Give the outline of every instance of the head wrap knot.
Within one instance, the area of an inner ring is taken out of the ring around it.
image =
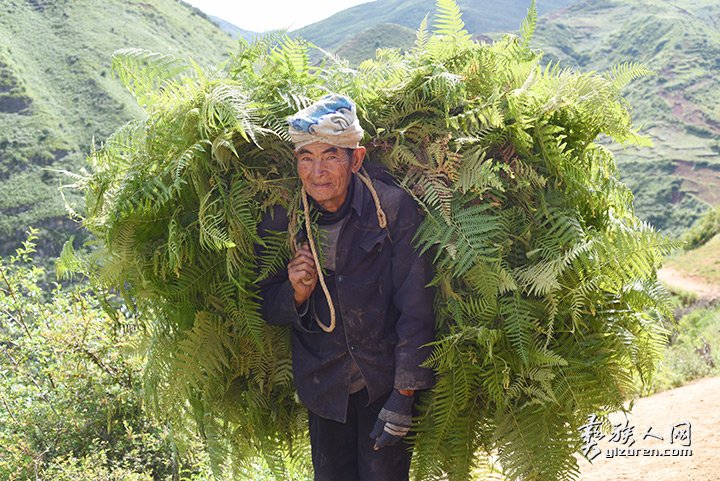
[[[363,131],[357,118],[355,103],[347,97],[336,94],[331,94],[322,98],[308,107],[298,112],[288,119],[289,125],[289,134],[297,150],[306,145],[316,142],[322,142],[338,147],[355,149],[359,147],[359,143],[363,136]]]

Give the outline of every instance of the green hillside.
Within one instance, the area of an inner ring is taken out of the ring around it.
[[[112,52],[118,48],[133,47],[193,57],[198,64],[217,64],[233,46],[233,40],[198,10],[175,0],[155,0],[148,2],[129,0],[110,0],[103,2],[84,0],[5,0],[0,7],[0,192],[0,253],[5,253],[19,244],[28,225],[43,228],[47,233],[41,236],[40,251],[56,253],[61,239],[77,227],[68,219],[57,191],[61,176],[44,167],[80,169],[93,141],[99,143],[126,121],[141,114],[134,101],[113,76],[110,66]]]
[[[405,51],[409,49],[414,45],[416,37],[416,31],[412,29],[396,24],[381,24],[369,28],[353,36],[344,42],[334,53],[339,56],[348,59],[352,65],[357,65],[364,60],[374,57],[377,49],[380,48],[395,47]]]
[[[563,65],[577,66],[585,70],[606,70],[623,61],[638,61],[650,67],[656,75],[636,81],[626,89],[628,99],[634,108],[635,123],[653,140],[654,148],[632,149],[616,152],[625,180],[636,194],[636,207],[641,217],[673,234],[690,226],[709,205],[720,205],[720,107],[717,101],[720,96],[720,35],[717,24],[720,20],[720,3],[714,0],[699,0],[675,5],[663,0],[641,0],[632,2],[620,0],[585,0],[564,10],[546,16],[537,30],[536,44],[546,52],[546,58],[560,60]]]
[[[370,28],[383,24],[394,24],[416,30],[425,16],[435,11],[435,0],[377,0],[344,10],[326,19],[293,32],[327,50],[334,51],[351,37]],[[522,20],[526,15],[531,0],[459,0],[457,2],[463,13],[463,20],[469,32],[474,33],[517,30]],[[553,11],[571,4],[574,0],[542,0],[538,2],[538,10],[540,14]],[[432,23],[433,19],[431,15],[428,20]]]

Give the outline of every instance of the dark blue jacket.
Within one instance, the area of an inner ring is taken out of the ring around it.
[[[345,423],[352,358],[356,362],[365,378],[370,403],[394,388],[420,390],[430,388],[433,383],[433,370],[418,366],[431,354],[431,348],[422,346],[434,340],[434,317],[433,312],[434,288],[425,286],[433,279],[432,265],[428,252],[420,256],[411,241],[422,218],[416,203],[403,189],[376,179],[372,180],[388,220],[388,229],[381,229],[378,224],[375,205],[369,191],[357,176],[353,175],[354,189],[349,216],[338,237],[335,272],[327,272],[325,279],[336,309],[336,329],[331,333],[323,332],[313,319],[315,313],[326,326],[330,324],[329,309],[319,281],[311,296],[308,313],[301,318],[296,307],[286,268],[259,283],[263,318],[271,324],[292,326],[292,349],[294,380],[299,397],[308,409],[320,416]],[[267,215],[258,227],[261,237],[269,230],[287,230],[288,220],[284,209],[276,207],[273,216]]]

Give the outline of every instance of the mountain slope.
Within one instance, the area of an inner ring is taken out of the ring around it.
[[[587,70],[605,71],[621,62],[636,61],[647,65],[656,75],[635,81],[624,90],[634,110],[633,116],[641,131],[653,140],[654,148],[618,150],[617,155],[625,180],[636,194],[636,207],[641,217],[671,233],[676,233],[692,224],[711,203],[717,205],[720,186],[720,113],[717,101],[720,96],[720,35],[717,25],[720,20],[720,4],[713,0],[698,0],[682,7],[663,0],[622,1],[618,0],[584,0],[568,8],[546,16],[538,26],[535,44],[545,51],[548,58]]]
[[[112,52],[118,48],[134,47],[191,57],[200,65],[218,63],[235,42],[198,10],[175,0],[155,0],[151,2],[112,0],[100,3],[87,0],[6,0],[0,8],[0,192],[0,254],[19,244],[28,225],[46,229],[40,248],[54,253],[66,231],[75,229],[75,225],[67,219],[57,189],[59,183],[68,181],[44,167],[80,169],[93,141],[100,142],[125,122],[142,113],[131,96],[113,76],[110,66]]]
[[[416,31],[425,16],[429,14],[429,23],[433,22],[433,13],[436,9],[436,0],[378,0],[347,9],[326,19],[293,32],[327,50],[334,51],[347,39],[358,33],[381,24],[397,24]],[[499,31],[517,31],[530,5],[530,0],[458,0],[457,2],[463,13],[463,17],[467,30],[472,33],[479,33]],[[539,14],[546,13],[571,4],[574,0],[543,0],[538,2]]]

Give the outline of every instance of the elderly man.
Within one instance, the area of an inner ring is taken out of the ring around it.
[[[306,217],[317,218],[319,239],[304,228],[298,247],[286,268],[260,283],[263,316],[267,323],[292,326],[293,371],[298,395],[309,411],[309,427],[316,481],[398,481],[408,479],[410,452],[404,439],[411,425],[415,392],[432,387],[433,371],[419,366],[429,355],[427,344],[434,339],[433,289],[425,286],[433,279],[431,261],[412,247],[412,239],[422,218],[413,199],[399,187],[376,179],[372,181],[360,172],[366,151],[359,143],[363,135],[352,100],[338,95],[329,95],[290,118],[290,135],[295,145],[298,172],[305,197]],[[287,213],[277,206],[273,216],[266,216],[260,226],[260,234],[288,229]]]

